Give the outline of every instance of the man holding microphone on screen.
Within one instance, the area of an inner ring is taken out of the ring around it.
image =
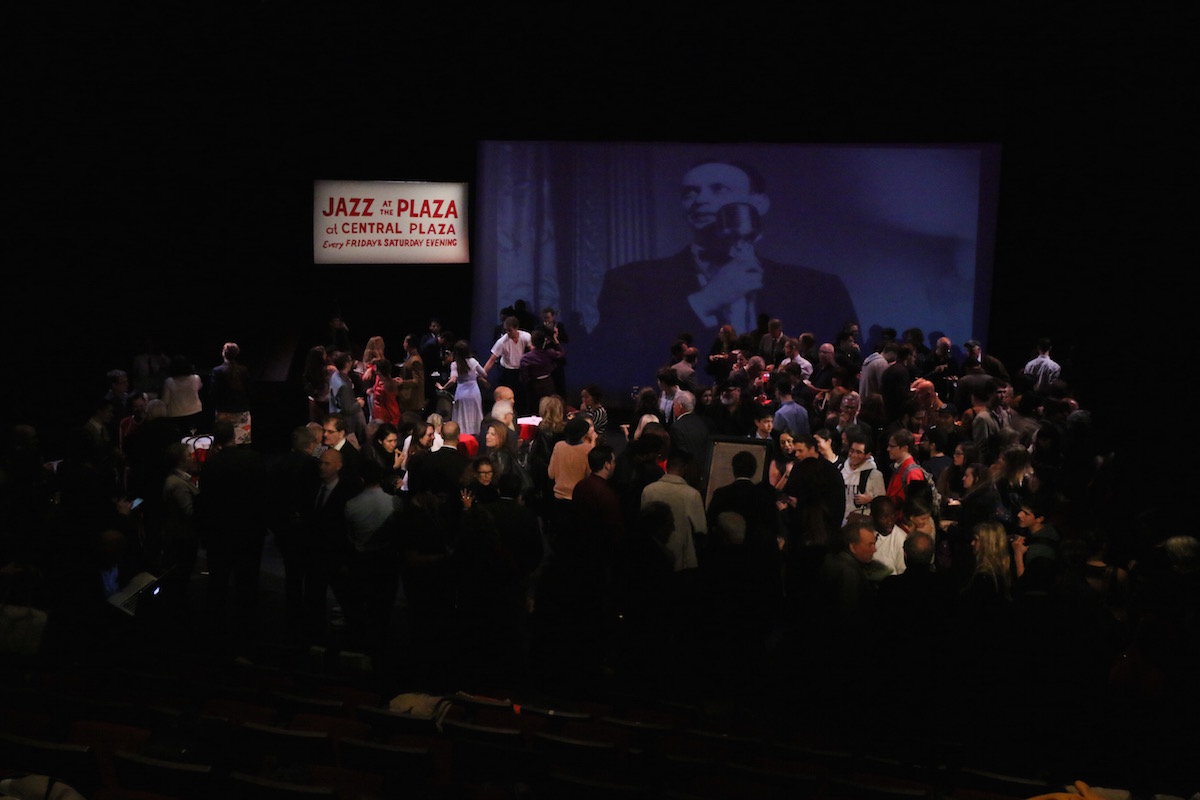
[[[665,351],[680,332],[691,332],[697,342],[713,341],[721,324],[731,324],[739,335],[754,329],[759,311],[787,319],[788,326],[814,331],[820,340],[829,340],[855,313],[848,291],[839,277],[805,267],[784,264],[761,257],[755,250],[762,236],[762,220],[771,208],[763,178],[751,165],[716,160],[696,163],[683,177],[680,193],[684,221],[691,233],[692,243],[676,255],[626,264],[607,271],[598,301],[599,319],[596,333],[605,353],[628,361],[631,371],[628,377],[636,382],[654,374],[658,353]]]

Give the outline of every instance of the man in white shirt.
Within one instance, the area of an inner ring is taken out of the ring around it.
[[[1023,368],[1023,372],[1034,379],[1034,390],[1040,392],[1047,392],[1054,381],[1058,380],[1061,370],[1061,366],[1050,358],[1051,343],[1048,337],[1041,337],[1037,344],[1038,356],[1028,362]]]
[[[875,551],[868,569],[868,575],[873,580],[881,580],[890,575],[898,575],[903,573],[906,567],[903,550],[907,534],[903,528],[896,524],[897,510],[895,503],[885,495],[880,495],[870,502],[871,521],[875,531]]]
[[[529,413],[529,409],[525,408],[520,377],[520,367],[521,357],[532,348],[531,333],[519,329],[518,317],[510,316],[503,321],[504,333],[492,346],[491,354],[483,369],[488,373],[499,359],[501,372],[497,385],[510,387],[516,395],[516,406],[519,414]]]
[[[782,367],[790,363],[794,363],[800,366],[803,379],[807,381],[811,376],[813,369],[812,363],[802,356],[800,352],[798,340],[789,336],[784,342],[783,351],[783,358],[780,363],[779,367],[782,371]]]

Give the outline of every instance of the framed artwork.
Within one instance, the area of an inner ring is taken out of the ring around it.
[[[711,440],[711,446],[705,483],[705,506],[708,507],[714,491],[733,482],[734,478],[732,461],[737,452],[748,451],[755,456],[758,465],[752,479],[756,483],[766,480],[768,475],[770,454],[769,441],[750,437],[713,436]]]

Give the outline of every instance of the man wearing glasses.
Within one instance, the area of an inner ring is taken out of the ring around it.
[[[360,484],[361,466],[362,456],[348,439],[345,419],[340,414],[332,413],[325,418],[322,428],[322,441],[326,448],[338,451],[342,462],[339,472],[339,479],[356,485]]]
[[[924,473],[910,452],[915,442],[912,432],[902,428],[890,435],[886,447],[888,456],[894,467],[893,473],[887,488],[887,496],[893,500],[897,508],[903,508],[910,483],[924,481]]]
[[[871,516],[870,502],[876,497],[884,495],[886,490],[882,472],[878,468],[872,455],[868,452],[866,435],[853,430],[847,433],[848,451],[847,460],[841,471],[846,493],[845,516],[843,522],[848,521],[850,515],[855,513],[865,516]]]

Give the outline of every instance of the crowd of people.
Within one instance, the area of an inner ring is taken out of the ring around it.
[[[156,375],[118,368],[64,458],[47,464],[31,427],[10,429],[3,457],[3,596],[51,611],[43,648],[82,659],[122,648],[129,634],[104,601],[139,571],[159,575],[167,597],[163,617],[182,639],[205,632],[234,650],[260,633],[259,582],[264,545],[272,541],[284,564],[287,637],[302,643],[327,641],[332,632],[386,669],[403,662],[414,679],[483,686],[537,679],[572,685],[616,676],[679,692],[762,683],[786,688],[797,703],[837,706],[852,680],[866,680],[877,712],[920,724],[930,707],[1000,727],[1032,708],[1073,709],[1094,701],[1132,721],[1195,696],[1186,672],[1195,667],[1200,541],[1184,530],[1135,531],[1116,507],[1110,462],[1045,339],[1025,363],[1005,365],[972,340],[957,348],[944,336],[927,344],[922,330],[876,330],[869,345],[854,322],[828,343],[760,314],[759,329],[739,333],[726,324],[710,344],[683,335],[662,345],[662,366],[629,409],[606,408],[603,388],[591,383],[568,395],[566,373],[586,377],[587,364],[568,361],[568,337],[550,308],[538,320],[519,304],[506,309],[485,361],[433,319],[426,334],[406,336],[397,355],[376,335],[358,350],[340,320],[308,356],[302,379],[310,416],[296,420],[287,453],[262,452],[252,435],[253,384],[235,343],[225,343],[219,364],[204,376],[184,357],[162,360]],[[201,552],[208,572],[205,597],[188,597]],[[404,641],[394,635],[400,593],[406,614]]]

